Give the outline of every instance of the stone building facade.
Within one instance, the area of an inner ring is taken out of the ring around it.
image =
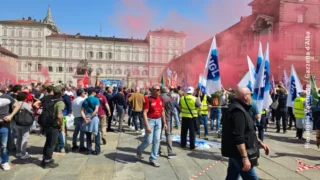
[[[125,79],[129,86],[134,84],[141,87],[146,83],[153,82],[157,82],[158,77],[163,69],[170,60],[184,53],[185,49],[185,41],[186,35],[182,32],[176,32],[172,30],[164,29],[149,31],[145,39],[123,38],[114,37],[84,36],[79,33],[74,35],[61,33],[53,20],[50,7],[43,22],[31,19],[31,18],[19,20],[6,20],[0,21],[0,44],[19,56],[17,63],[17,80],[27,81],[28,80],[40,82],[49,81],[55,83],[66,83],[76,85],[77,79],[82,76],[75,73],[79,60],[87,60],[93,70],[91,78],[97,75],[101,78]]]

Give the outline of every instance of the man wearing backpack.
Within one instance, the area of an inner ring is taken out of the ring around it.
[[[176,157],[177,155],[173,153],[172,152],[172,144],[171,133],[172,127],[171,122],[172,124],[171,118],[173,114],[174,110],[173,104],[172,103],[172,99],[167,95],[168,91],[166,87],[161,87],[161,94],[160,96],[164,104],[164,107],[166,119],[166,123],[167,127],[165,130],[166,141],[167,145],[168,154],[168,159],[171,159]],[[160,139],[162,136],[162,131],[164,127],[162,122],[162,129],[160,135]],[[162,153],[161,148],[159,148],[159,156]]]
[[[65,106],[64,102],[62,100],[62,86],[55,86],[53,89],[53,95],[48,97],[49,98],[42,98],[48,100],[43,102],[42,107],[43,107],[43,111],[39,117],[39,119],[38,123],[44,128],[44,132],[46,137],[46,140],[43,151],[43,156],[42,167],[45,169],[50,168],[54,168],[58,167],[58,164],[54,163],[54,160],[52,159],[52,155],[56,145],[57,140],[63,124],[63,115],[62,111],[64,110]]]

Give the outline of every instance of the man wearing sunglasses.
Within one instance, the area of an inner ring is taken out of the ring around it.
[[[152,147],[151,154],[149,158],[149,163],[155,167],[160,167],[160,164],[156,162],[160,141],[161,126],[163,121],[163,126],[166,131],[167,127],[164,108],[164,104],[161,98],[160,97],[160,86],[158,85],[154,85],[151,89],[151,96],[145,96],[145,101],[143,109],[143,118],[145,123],[146,129],[146,133],[144,139],[144,141],[138,146],[137,151],[137,157],[138,159],[142,159],[142,151],[145,149],[152,143]]]

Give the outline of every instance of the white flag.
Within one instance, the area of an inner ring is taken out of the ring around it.
[[[293,103],[295,99],[295,97],[296,99],[301,91],[302,93],[302,86],[295,70],[293,64],[291,68],[291,73],[290,75],[288,91],[287,104],[288,107],[293,107]]]
[[[265,85],[264,86],[264,100],[263,109],[268,109],[269,107],[272,103],[272,99],[270,93],[270,86],[271,88],[270,79],[270,69],[269,52],[269,44],[268,42],[266,49],[264,58],[265,62],[264,60],[265,65],[264,80]]]
[[[207,66],[208,71],[207,78],[207,84],[206,82],[207,88],[206,86],[207,94],[210,96],[214,93],[221,90],[221,82],[219,66],[218,59],[218,55],[216,43],[216,38],[214,37],[212,42],[207,61],[208,62],[206,68]]]

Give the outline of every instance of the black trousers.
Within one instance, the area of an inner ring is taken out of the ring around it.
[[[271,114],[272,112],[271,117],[271,121],[274,122],[276,118],[276,113],[277,111],[273,109],[272,110]]]
[[[46,141],[43,150],[43,154],[44,160],[48,160],[52,159],[52,157],[56,143],[58,139],[59,133],[59,129],[55,128],[44,128],[44,132],[46,137]]]
[[[107,122],[107,129],[110,130],[111,129],[111,125],[113,117],[113,114],[114,108],[111,108],[110,106],[110,112],[111,110],[110,114],[111,113],[110,117],[108,117]]]
[[[280,119],[282,119],[282,124],[284,133],[287,129],[287,112],[279,111],[277,111],[276,121],[277,131],[280,131]]]
[[[288,107],[289,122],[289,128],[293,127],[292,126],[293,121],[294,123],[295,124],[296,124],[295,121],[296,121],[295,116],[294,116],[292,107]],[[296,125],[295,126],[296,128]]]
[[[143,116],[142,118],[143,112],[141,111],[142,112],[132,111],[131,114],[131,118],[132,116],[133,123],[135,127],[136,132],[138,129],[137,119],[139,119],[140,130],[144,129],[143,125],[144,121],[143,123]]]
[[[181,147],[186,147],[187,143],[187,134],[189,130],[190,147],[190,149],[195,149],[195,123],[196,119],[194,118],[188,118],[182,117],[181,137]]]

